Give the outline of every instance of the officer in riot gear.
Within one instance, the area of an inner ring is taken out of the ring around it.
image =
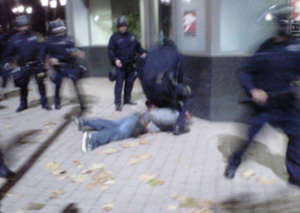
[[[50,64],[56,71],[53,78],[53,81],[55,85],[55,109],[60,110],[61,106],[60,90],[63,78],[66,77],[70,78],[73,81],[77,96],[78,96],[80,106],[82,110],[85,108],[83,101],[79,94],[77,83],[78,80],[82,78],[85,71],[86,71],[84,67],[78,64],[77,58],[84,58],[85,54],[76,47],[72,38],[66,34],[67,30],[64,20],[57,20],[49,23],[49,28],[50,36],[46,44],[46,53],[49,59],[48,60]]]
[[[7,63],[6,65],[6,52],[7,46],[8,34],[4,32],[4,30],[1,24],[0,25],[0,75],[2,79],[2,81],[0,89],[0,96],[2,96],[3,90],[6,86],[9,75],[9,67]]]
[[[43,57],[42,50],[42,44],[38,42],[38,38],[37,35],[30,31],[30,17],[26,15],[21,15],[23,16],[18,16],[15,20],[15,26],[17,31],[18,32],[9,39],[9,44],[7,56],[8,56],[8,62],[12,63],[15,69],[11,73],[13,77],[15,85],[20,88],[20,105],[16,111],[20,112],[28,108],[27,98],[28,94],[28,84],[33,74],[38,85],[38,89],[41,97],[40,101],[43,109],[50,110],[52,109],[48,106],[48,101],[46,95],[46,89],[44,83],[44,79],[46,75],[44,71]]]
[[[164,39],[163,45],[149,52],[146,59],[141,72],[140,73],[140,77],[142,84],[142,86],[147,98],[147,104],[153,104],[157,107],[164,108],[171,108],[179,111],[180,113],[174,128],[173,134],[178,135],[189,132],[191,130],[187,127],[186,118],[186,113],[190,108],[192,101],[192,92],[189,86],[184,84],[184,78],[183,57],[177,51],[175,44],[170,39]]]
[[[121,100],[123,85],[124,80],[125,82],[124,97],[124,104],[134,105],[137,104],[131,101],[131,94],[136,76],[134,68],[135,58],[137,52],[141,54],[141,58],[146,58],[146,53],[135,36],[127,31],[129,23],[125,16],[120,16],[122,17],[117,18],[116,23],[118,31],[111,36],[108,47],[108,55],[112,65],[115,66],[117,74],[115,87],[114,91],[115,99],[116,111],[122,111]]]
[[[292,85],[299,85],[298,76],[300,76],[300,43],[289,35],[291,9],[282,6],[274,8],[270,13],[277,25],[277,35],[269,39],[262,44],[246,66],[241,69],[239,73],[240,81],[246,92],[252,100],[249,107],[251,113],[245,117],[250,126],[248,132],[248,139],[240,145],[230,157],[224,175],[230,179],[234,178],[235,173],[242,161],[243,154],[246,150],[262,127],[267,123],[271,125],[282,129],[289,139],[286,154],[286,166],[289,176],[289,183],[300,186],[300,108],[299,93],[299,89],[295,95]]]

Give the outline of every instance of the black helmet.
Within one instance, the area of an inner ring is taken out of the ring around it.
[[[129,22],[126,16],[123,15],[123,16],[118,17],[116,20],[116,25],[117,27],[124,26],[128,26],[129,24]]]
[[[263,19],[268,22],[272,22],[276,24],[277,26],[277,31],[278,35],[287,35],[290,33],[288,28],[291,24],[292,14],[293,8],[289,6],[285,5],[280,5],[276,4],[272,6],[266,11],[264,13],[258,20],[259,21]]]
[[[57,20],[49,22],[49,30],[51,33],[55,33],[57,30],[64,29],[66,30],[66,26],[64,21],[62,20]]]
[[[30,25],[31,23],[31,21],[30,16],[26,15],[20,15],[22,16],[17,16],[15,19],[14,23],[15,27],[21,27],[26,25]]]

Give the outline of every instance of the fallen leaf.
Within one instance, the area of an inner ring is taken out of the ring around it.
[[[63,180],[70,177],[68,174],[61,174],[63,175],[59,175],[56,180],[59,181]]]
[[[84,166],[82,165],[81,165],[80,161],[76,160],[75,160],[71,163],[74,165],[78,168],[82,168]]]
[[[241,174],[243,178],[248,179],[254,175],[256,173],[252,171],[245,171]]]
[[[104,181],[104,185],[113,185],[115,182],[115,180],[109,180],[105,182]]]
[[[198,205],[198,203],[194,198],[186,197],[184,201],[180,204],[180,207],[190,208],[197,207]]]
[[[110,188],[110,186],[102,186],[100,189],[104,191]]]
[[[140,139],[146,138],[146,134],[141,134],[143,135],[139,135],[138,138],[142,138]]]
[[[62,169],[55,169],[57,170],[53,170],[52,173],[54,175],[61,175],[66,173],[66,170]]]
[[[44,204],[34,203],[32,202],[28,204],[26,208],[25,206],[25,210],[37,210],[41,209],[46,205]]]
[[[128,164],[130,165],[134,165],[142,161],[141,159],[131,159]]]
[[[90,176],[90,174],[82,174],[78,175],[71,175],[70,177],[72,182],[79,183],[86,181]]]
[[[150,154],[144,154],[140,156],[141,161],[142,160],[146,160],[150,159],[152,155]]]
[[[120,151],[116,149],[105,149],[107,150],[102,150],[101,149],[100,154],[112,154],[117,153]]]
[[[53,134],[55,132],[52,130],[47,131],[51,134]]]
[[[167,208],[168,211],[172,211],[177,209],[179,207],[176,205],[168,205]]]
[[[49,122],[49,123],[44,124],[44,126],[55,126],[57,124],[53,122]]]
[[[113,176],[111,172],[104,172],[100,174],[97,174],[93,175],[93,180],[94,180],[101,183],[105,183],[105,182],[113,180]]]
[[[99,169],[100,170],[105,168],[105,165],[101,163],[97,164],[94,164],[89,167],[88,166],[88,170],[98,170]]]
[[[87,187],[87,188],[92,189],[93,189],[97,186],[101,185],[101,183],[99,182],[92,182],[88,184]]]
[[[52,192],[52,193],[56,195],[63,195],[67,192],[66,191],[61,189],[57,189]]]
[[[270,180],[265,177],[261,176],[262,177],[257,177],[256,181],[260,184],[263,185],[273,185],[277,182],[274,180]]]
[[[172,197],[172,199],[179,201],[184,201],[187,197],[187,196],[179,194],[174,194],[170,197]]]
[[[5,128],[8,129],[13,128],[15,126],[13,125],[6,125]]]
[[[114,203],[110,203],[108,204],[107,204],[103,206],[102,207],[103,210],[108,211],[112,210],[114,206]]]
[[[143,145],[147,145],[151,144],[150,141],[146,140],[142,140],[138,143]]]
[[[44,169],[49,170],[47,169],[51,170],[54,170],[60,167],[61,164],[59,163],[57,163],[53,161],[52,161],[48,163],[47,163],[44,168]]]
[[[158,185],[163,185],[164,183],[164,181],[159,180],[155,179],[151,179],[146,182],[153,187],[160,186]]]
[[[129,148],[139,145],[139,143],[134,141],[130,142],[128,142],[123,144],[123,148]]]
[[[155,179],[157,177],[154,175],[150,175],[147,173],[143,173],[145,174],[141,174],[139,177],[139,180],[142,181],[148,181],[152,179]]]
[[[13,212],[15,213],[24,213],[24,211],[22,210],[18,210],[18,211]]]

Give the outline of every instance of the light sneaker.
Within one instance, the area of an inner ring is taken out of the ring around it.
[[[93,150],[92,146],[91,133],[89,132],[84,132],[83,136],[82,145],[82,152],[84,153],[91,152]]]
[[[78,127],[78,130],[81,131],[82,131],[83,127],[82,123],[82,119],[75,116],[73,116],[73,119],[75,123]]]

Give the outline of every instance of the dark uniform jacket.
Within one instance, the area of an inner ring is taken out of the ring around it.
[[[299,101],[291,92],[291,82],[297,79],[300,74],[300,44],[295,40],[277,42],[274,38],[272,38],[263,43],[255,54],[250,60],[250,63],[242,69],[239,74],[240,80],[242,85],[245,89],[247,94],[250,94],[250,90],[256,88],[264,90],[269,96],[267,105],[259,106],[259,113],[267,119],[272,125],[276,126],[278,125],[285,129],[285,131],[292,132],[299,131],[300,123],[300,108]]]
[[[180,83],[183,83],[183,62],[182,55],[178,54],[175,48],[171,46],[162,46],[158,48],[151,51],[147,54],[147,57],[141,73],[140,74],[143,89],[149,101],[159,107],[170,107],[170,105],[174,105],[176,101],[176,96],[174,88],[170,80],[169,75],[173,74],[174,78]]]
[[[27,32],[23,33],[18,33],[12,36],[9,40],[9,44],[7,56],[8,57],[8,61],[11,62],[15,59],[19,65],[22,66],[26,64],[27,62],[36,61],[43,61],[42,50],[43,47],[41,42],[39,44],[37,35],[31,32]]]
[[[54,35],[49,37],[47,42],[46,43],[46,54],[48,54],[50,58],[57,58],[60,62],[67,63],[76,63],[76,58],[71,55],[71,53],[78,50],[75,46],[75,44],[72,38],[69,36],[65,34],[63,35]]]
[[[133,62],[137,52],[141,54],[143,54],[145,51],[141,46],[139,42],[136,37],[132,34],[127,32],[123,34],[122,34],[118,32],[111,36],[108,47],[108,53],[109,61],[110,59],[112,65],[114,65],[116,59],[120,59],[123,63],[128,63]]]

